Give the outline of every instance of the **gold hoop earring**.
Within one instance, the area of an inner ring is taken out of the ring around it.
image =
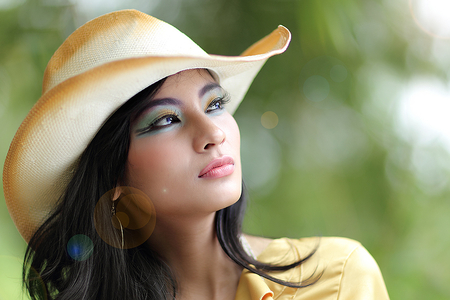
[[[120,187],[120,195],[117,195],[119,191],[115,188],[107,192],[100,198],[95,207],[94,214],[94,223],[96,231],[102,240],[114,248],[129,249],[134,248],[146,242],[152,234],[156,224],[156,214],[154,205],[147,195],[143,192],[134,188],[124,186]],[[120,235],[115,231],[120,229]]]
[[[121,249],[124,249],[124,237],[123,228],[122,224],[120,220],[116,215],[116,210],[114,205],[114,201],[112,201],[111,216],[116,218],[120,226],[121,234]]]

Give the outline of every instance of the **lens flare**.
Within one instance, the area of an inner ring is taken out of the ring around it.
[[[152,235],[156,222],[156,214],[154,206],[149,197],[143,192],[135,188],[125,186],[121,186],[111,190],[104,194],[99,200],[95,208],[94,215],[94,224],[99,237],[108,244],[119,249],[128,249],[136,247],[144,243]]]
[[[93,249],[94,249],[92,240],[87,236],[82,234],[79,234],[74,236],[68,241],[67,246],[67,251],[70,257],[71,257],[75,260],[79,261],[83,261],[89,258],[93,253]]]
[[[318,102],[323,100],[327,98],[329,94],[330,90],[330,86],[327,79],[319,75],[313,75],[308,78],[304,83],[303,87],[303,91],[307,99],[314,102]]]
[[[447,0],[409,0],[409,4],[410,12],[416,24],[426,33],[431,36],[435,38],[444,39],[450,39],[450,20],[449,16],[450,10],[450,2]]]
[[[339,83],[339,82],[343,82],[347,77],[348,71],[347,73],[347,69],[344,66],[340,65],[336,65],[332,67],[330,71],[330,76],[332,80]]]
[[[278,123],[278,118],[277,114],[271,111],[266,111],[261,117],[261,122],[262,126],[268,129],[272,129],[276,127]]]
[[[324,108],[333,106],[338,102],[345,102],[348,98],[351,91],[352,81],[351,73],[344,63],[335,57],[327,56],[320,56],[310,60],[302,67],[299,78],[299,88],[302,93],[303,99],[308,100],[308,102],[314,106]]]

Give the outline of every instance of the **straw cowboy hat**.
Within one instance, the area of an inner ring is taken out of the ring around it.
[[[44,73],[42,96],[33,107],[19,128],[12,142],[4,164],[3,183],[6,204],[14,222],[22,236],[27,242],[49,214],[71,179],[79,157],[108,117],[124,103],[140,91],[161,79],[187,69],[202,68],[210,70],[217,80],[230,94],[231,100],[227,108],[231,114],[235,111],[257,73],[269,57],[284,52],[290,42],[290,32],[282,25],[238,56],[209,55],[190,39],[171,25],[136,10],[123,10],[101,16],[85,24],[72,33],[53,55]]]

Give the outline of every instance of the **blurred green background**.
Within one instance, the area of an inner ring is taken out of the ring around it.
[[[244,175],[251,199],[245,224],[246,232],[270,237],[340,236],[356,239],[362,242],[379,263],[392,299],[450,299],[450,233],[450,156],[450,91],[449,87],[450,53],[450,4],[445,0],[202,0],[0,0],[0,154],[2,166],[13,135],[33,104],[40,96],[43,71],[53,52],[72,31],[85,22],[104,13],[123,8],[135,8],[175,25],[211,54],[237,55],[281,24],[292,30],[292,42],[286,53],[270,59],[257,77],[235,116],[241,128]],[[0,300],[21,299],[20,270],[25,244],[11,221],[1,192],[0,212]]]

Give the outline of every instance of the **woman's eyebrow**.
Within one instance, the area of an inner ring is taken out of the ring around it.
[[[183,105],[182,101],[179,100],[175,98],[167,97],[166,98],[156,99],[151,100],[146,106],[147,109],[155,106],[166,105],[170,105],[181,106]]]
[[[206,84],[199,92],[199,96],[200,98],[204,96],[207,92],[213,89],[218,88],[222,89],[222,87],[217,83],[213,82],[213,83]]]
[[[146,111],[151,108],[156,106],[167,105],[183,106],[183,102],[176,98],[167,97],[165,98],[157,99],[153,99],[146,104],[142,111]],[[213,83],[206,84],[203,88],[201,88],[199,92],[199,96],[200,98],[204,96],[208,91],[218,88],[222,89],[222,87],[217,83],[213,82]]]

